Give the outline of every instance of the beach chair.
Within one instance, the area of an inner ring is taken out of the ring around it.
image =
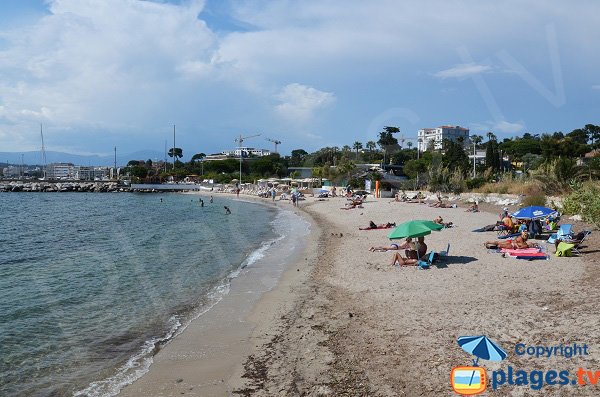
[[[572,229],[572,224],[562,224],[564,225],[560,225],[559,230],[548,238],[547,243],[553,244],[557,241],[555,240],[560,240],[564,241],[566,237],[567,238],[573,234]]]
[[[573,253],[577,255],[581,255],[581,251],[579,250],[586,239],[591,233],[591,231],[583,231],[578,234],[579,235],[580,233],[581,237],[577,236],[576,237],[572,235],[569,237],[564,238],[561,243],[563,242],[568,244],[572,244],[573,246],[571,249]]]
[[[433,251],[424,257],[425,258],[427,259],[419,259],[417,263],[417,266],[422,270],[429,269],[433,262],[434,256],[435,256],[435,252]]]
[[[450,243],[448,243],[447,248],[445,251],[440,251],[439,253],[439,257],[444,258],[444,257],[448,257],[450,248]]]

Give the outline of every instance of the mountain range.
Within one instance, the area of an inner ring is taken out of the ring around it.
[[[46,164],[57,163],[71,163],[75,165],[88,166],[113,166],[115,161],[115,154],[106,156],[96,155],[82,155],[51,151],[46,151]],[[0,163],[5,163],[17,165],[23,164],[28,165],[43,165],[42,155],[40,151],[32,151],[28,152],[0,152]],[[122,154],[117,151],[117,166],[125,166],[131,160],[146,160],[159,161],[164,159],[164,153],[153,150],[141,150],[131,153]],[[166,161],[172,161],[172,158],[168,157]],[[186,161],[184,157],[181,161]]]

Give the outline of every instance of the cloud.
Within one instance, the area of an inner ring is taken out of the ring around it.
[[[595,90],[600,90],[600,85],[592,85],[592,89]]]
[[[493,127],[493,130],[501,132],[510,134],[520,132],[524,130],[524,126],[522,123],[516,122],[517,123],[512,123],[505,121],[500,121],[502,122],[495,123]]]
[[[332,93],[321,91],[314,88],[296,83],[286,85],[275,97],[282,102],[275,107],[277,113],[286,119],[293,121],[302,122],[310,120],[317,111],[330,105],[335,101],[335,95]]]
[[[480,65],[472,63],[466,64],[460,64],[448,69],[444,70],[434,73],[434,76],[441,79],[453,78],[457,78],[459,79],[478,74],[485,73],[492,71],[492,67],[488,65]]]

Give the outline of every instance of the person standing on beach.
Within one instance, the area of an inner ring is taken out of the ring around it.
[[[209,202],[212,204],[213,202],[213,197],[211,194]]]

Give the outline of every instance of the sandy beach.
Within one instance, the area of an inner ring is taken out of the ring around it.
[[[591,243],[582,257],[560,258],[550,255],[549,260],[525,261],[490,253],[483,246],[483,241],[496,239],[496,232],[472,233],[473,229],[496,222],[498,215],[492,212],[467,213],[463,208],[438,208],[371,198],[360,209],[341,210],[346,201],[343,197],[320,201],[309,197],[296,208],[285,202],[277,203],[311,221],[311,232],[302,251],[282,275],[272,275],[279,281],[276,287],[266,288],[256,301],[249,300],[241,312],[243,283],[255,283],[251,276],[235,279],[229,297],[195,322],[157,354],[149,373],[120,393],[125,396],[216,395],[269,396],[433,396],[456,395],[449,384],[452,367],[470,365],[473,357],[462,350],[456,342],[459,336],[486,335],[505,349],[509,356],[502,362],[480,361],[488,373],[512,367],[516,370],[533,371],[568,370],[573,380],[579,367],[592,371],[600,370],[600,318],[597,313],[599,271]],[[415,219],[432,219],[439,215],[457,226],[427,235],[426,240],[430,250],[442,251],[450,244],[450,256],[439,266],[428,270],[390,266],[391,252],[368,252],[371,246],[388,244],[388,230],[357,230],[370,223],[402,222]],[[501,385],[493,392],[490,379],[488,388],[490,395],[598,396],[598,385],[545,385],[539,391],[528,385]],[[547,358],[515,354],[515,346],[519,343],[529,346],[555,346],[576,343],[589,346],[587,355],[574,357],[554,356]],[[231,309],[244,314],[233,321],[223,321]]]

